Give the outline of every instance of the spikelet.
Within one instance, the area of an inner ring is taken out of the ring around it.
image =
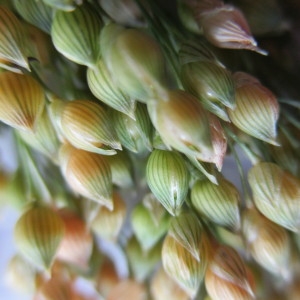
[[[30,263],[40,269],[49,271],[50,269],[65,231],[64,224],[62,220],[57,213],[46,207],[32,207],[22,215],[17,222],[14,229],[14,235],[16,244],[19,251]]]
[[[180,211],[182,205],[186,198],[189,186],[189,176],[187,168],[183,159],[178,153],[169,151],[159,150],[154,150],[150,156],[147,163],[146,174],[147,182],[152,192],[155,196],[168,211],[172,215],[177,215]]]
[[[112,155],[116,153],[115,149],[121,149],[121,145],[118,141],[114,128],[111,123],[111,120],[108,111],[93,101],[85,100],[75,100],[66,103],[63,107],[63,110],[61,114],[61,127],[64,135],[71,144],[78,148],[88,151],[106,155]]]
[[[153,128],[145,105],[141,103],[138,103],[132,117],[116,111],[113,112],[113,120],[116,132],[120,141],[122,145],[130,151],[136,153],[142,154],[148,152],[152,150],[152,142]]]
[[[67,300],[74,299],[72,293],[73,295],[72,291],[71,282],[59,277],[53,277],[41,284],[36,293],[33,300]]]
[[[262,214],[274,222],[292,231],[299,231],[300,221],[300,183],[299,179],[288,172],[281,169],[280,167],[273,163],[264,162],[260,162],[250,169],[248,176],[249,181],[253,194],[255,205]]]
[[[112,176],[110,166],[104,156],[97,154],[74,148],[66,143],[60,150],[60,155],[61,169],[64,176],[69,185],[73,190],[74,192],[79,194],[98,203],[107,207],[111,210],[113,209],[112,192]]]
[[[115,86],[112,77],[103,61],[103,59],[99,59],[95,67],[88,69],[87,74],[87,79],[89,87],[91,91],[98,99],[114,109],[123,113],[133,118],[134,117],[134,113],[136,101],[128,95],[123,92],[118,86]]]
[[[34,266],[33,266],[26,260],[22,256],[17,254],[12,257],[9,262],[5,271],[5,282],[11,287],[18,290],[24,294],[32,294],[36,287],[36,281],[37,271]]]
[[[51,25],[53,16],[53,9],[47,5],[41,0],[38,1],[34,0],[27,0],[25,1],[21,0],[13,0],[14,6],[19,14],[21,15],[23,19],[41,29],[46,33],[50,33],[51,29]]]
[[[113,210],[109,210],[108,208],[102,206],[98,210],[96,215],[93,219],[90,226],[94,233],[104,239],[109,241],[116,242],[117,239],[125,219],[126,215],[126,206],[124,201],[118,193],[114,192],[112,197],[113,205]]]
[[[163,269],[164,268],[160,268],[155,274],[152,279],[150,285],[150,292],[153,298],[153,300],[164,300],[168,299],[177,300],[186,300],[190,299],[187,293],[178,286],[175,281],[170,278]]]
[[[231,74],[227,69],[212,61],[196,61],[198,62],[187,63],[182,66],[181,71],[181,77],[185,88],[199,99],[207,109],[226,121],[230,121],[225,108],[226,107],[233,109],[235,106],[235,88],[233,79]]]
[[[160,46],[152,37],[141,30],[137,29],[126,29],[116,24],[110,23],[105,27],[101,33],[101,50],[105,64],[107,65],[109,71],[114,79],[116,85],[132,98],[143,102],[147,102],[149,98],[164,91],[165,62]]]
[[[114,265],[110,260],[106,259],[101,265],[101,266],[96,276],[95,286],[98,292],[106,299],[111,290],[113,289],[115,285],[117,285],[120,281],[118,274]]]
[[[37,81],[28,75],[22,75],[10,72],[0,73],[0,120],[5,123],[17,129],[27,131],[34,131],[37,120],[39,119],[43,111],[45,104],[45,98],[43,89]]]
[[[218,181],[218,185],[214,184],[208,180],[201,180],[196,182],[192,188],[191,193],[191,200],[193,205],[198,212],[209,220],[217,224],[228,228],[234,230],[238,230],[240,227],[240,216],[239,212],[240,198],[238,191],[235,186],[224,178],[220,178]]]
[[[62,219],[64,223],[65,227],[65,233],[57,252],[57,259],[58,259],[76,266],[82,269],[87,269],[89,260],[92,253],[93,245],[93,238],[91,233],[84,222],[75,214],[69,211],[62,210],[58,212]]]
[[[148,103],[148,109],[151,120],[161,137],[166,146],[171,147],[185,154],[201,160],[212,162],[215,160],[214,152],[212,146],[209,122],[209,116],[202,106],[198,99],[186,92],[181,90],[173,90],[166,93],[165,97],[156,99]]]
[[[285,279],[289,278],[292,267],[292,246],[290,238],[286,230],[285,229],[266,218],[255,209],[250,209],[243,212],[242,223],[242,233],[247,245],[247,249],[256,261],[264,268],[275,275],[279,275]]]
[[[24,68],[29,71],[30,69],[27,58],[27,46],[26,35],[24,31],[23,24],[19,20],[10,10],[3,6],[0,6],[0,66],[7,69],[18,73],[22,73],[20,69]]]
[[[256,299],[253,289],[252,283],[252,279],[249,274],[243,261],[237,252],[228,246],[220,246],[216,249],[205,275],[205,286],[211,298],[215,300],[252,300]]]
[[[139,300],[147,300],[147,293],[145,285],[141,283],[139,283],[131,279],[125,279],[119,283],[112,289],[107,298],[107,300],[120,300],[118,299],[127,300],[134,300],[132,299]]]
[[[173,221],[169,232],[164,241],[162,252],[162,259],[163,267],[167,274],[192,298],[196,295],[198,291],[206,270],[207,264],[209,260],[210,250],[210,243],[207,236],[200,223],[194,214],[190,213],[182,214]]]
[[[100,33],[102,26],[102,21],[96,11],[87,5],[83,5],[70,12],[57,10],[52,23],[51,34],[53,43],[56,49],[70,60],[82,65],[84,65],[93,68],[99,58],[100,52],[99,45]]]
[[[199,6],[195,12],[197,21],[200,27],[202,28],[204,37],[216,47],[234,49],[245,49],[257,52],[266,56],[267,52],[257,47],[257,43],[252,35],[248,24],[242,12],[232,5],[223,5],[221,3],[213,7],[206,7],[206,8]]]
[[[233,124],[246,133],[259,139],[272,144],[279,145],[276,141],[277,131],[276,125],[279,115],[279,106],[275,95],[268,89],[259,83],[257,79],[243,72],[238,72],[233,75],[236,83],[236,107],[232,110],[228,110],[229,117]]]

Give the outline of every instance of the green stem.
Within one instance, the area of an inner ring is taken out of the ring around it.
[[[15,130],[15,138],[17,145],[18,161],[20,166],[23,179],[25,186],[25,191],[26,197],[29,201],[36,202],[43,202],[43,201],[48,203],[52,201],[52,196],[46,182],[43,177],[31,152],[27,145],[24,142],[18,135]]]

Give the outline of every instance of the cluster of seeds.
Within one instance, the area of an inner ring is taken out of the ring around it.
[[[64,300],[86,299],[133,300],[209,300],[299,299],[300,265],[300,144],[300,102],[278,87],[272,92],[272,81],[259,76],[258,69],[268,63],[267,51],[259,47],[255,37],[272,39],[293,31],[282,7],[274,0],[263,1],[235,0],[230,4],[217,0],[179,0],[168,5],[153,0],[7,0],[0,3],[0,130],[10,132],[14,140],[18,165],[15,171],[0,169],[0,202],[15,206],[20,213],[14,232],[18,253],[10,261],[7,272],[13,286],[32,295],[33,299]],[[242,185],[241,192],[222,172],[223,163],[229,156],[234,157]],[[85,278],[94,289],[94,295],[86,295],[75,286],[79,278]],[[246,176],[243,168],[237,146],[252,165]],[[106,244],[119,253],[125,266],[122,271]],[[265,43],[272,59],[272,48]]]

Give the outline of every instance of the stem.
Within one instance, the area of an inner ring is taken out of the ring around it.
[[[37,165],[36,161],[35,161],[29,148],[18,135],[15,130],[15,138],[17,145],[18,160],[20,165],[22,175],[25,186],[25,190],[26,198],[30,201],[38,202],[40,201],[44,201],[48,203],[52,202],[52,196],[49,189],[47,184],[44,179]]]

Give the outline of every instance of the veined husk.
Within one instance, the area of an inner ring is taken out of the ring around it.
[[[275,164],[266,162],[260,162],[250,169],[248,176],[249,183],[253,192],[254,201],[256,206],[261,213],[269,219],[283,227],[293,231],[299,231],[300,225],[300,180],[289,172],[285,171]]]
[[[57,10],[55,14],[52,25],[51,34],[53,43],[57,50],[70,60],[76,63],[93,68],[99,58],[100,50],[100,34],[103,24],[97,12],[87,5],[82,5],[70,12]]]
[[[214,113],[226,121],[229,121],[225,108],[228,107],[233,110],[235,106],[235,88],[233,79],[231,73],[225,68],[211,61],[199,61],[185,64],[181,67],[181,77],[185,88],[199,99],[207,109]]]
[[[241,72],[239,72],[234,74],[234,78],[236,82],[236,107],[232,110],[228,110],[228,114],[233,124],[246,133],[259,139],[272,144],[278,145],[276,141],[277,131],[276,125],[279,115],[279,105],[275,96],[271,91],[256,81],[251,76]]]
[[[95,286],[98,292],[106,299],[112,289],[119,283],[121,279],[119,278],[118,274],[114,265],[110,260],[106,259],[101,265],[101,266],[97,274],[95,282]]]
[[[132,237],[129,241],[126,247],[126,252],[130,268],[135,279],[137,281],[142,283],[147,279],[154,270],[156,266],[160,261],[161,257],[161,243],[156,244],[153,248],[148,250],[149,251],[144,251],[135,237]]]
[[[99,0],[100,3],[102,7],[115,22],[122,25],[130,27],[139,27],[144,24],[143,23],[143,15],[139,7],[135,1],[133,0]]]
[[[168,214],[166,213],[160,219],[157,223],[154,221],[149,210],[145,206],[142,202],[141,204],[136,205],[131,215],[131,222],[133,231],[142,248],[144,252],[149,251],[163,236],[167,231],[169,227],[169,223],[170,219]]]
[[[257,47],[257,43],[253,37],[250,30],[249,26],[243,14],[240,10],[235,7],[231,5],[222,5],[222,6],[209,10],[202,12],[196,12],[197,15],[196,18],[199,24],[203,31],[205,38],[216,47],[234,49],[245,49],[254,51],[266,56],[267,52]]]
[[[65,103],[61,116],[61,127],[64,135],[71,144],[78,148],[95,153],[107,155],[112,155],[116,153],[115,149],[121,150],[121,146],[118,140],[112,124],[110,116],[107,110],[106,110],[95,102],[87,100],[76,100]]]
[[[84,0],[42,0],[44,3],[50,6],[55,9],[59,10],[68,11],[72,11],[76,9],[76,7],[82,4]]]
[[[191,200],[194,207],[198,213],[199,213],[209,220],[221,226],[223,226],[233,230],[238,230],[240,227],[240,214],[239,210],[240,202],[240,196],[238,191],[236,187],[230,182],[223,178],[218,178],[218,185],[214,184],[208,180],[200,180],[195,183],[191,190]]]
[[[168,276],[162,267],[155,273],[155,274],[151,280],[150,287],[150,291],[151,295],[153,298],[153,300],[164,300],[168,299],[177,300],[186,300],[190,299],[190,298],[186,292],[182,289],[179,286],[175,281]]]
[[[279,275],[285,279],[289,278],[292,267],[292,246],[290,238],[286,230],[268,219],[261,214],[255,209],[247,209],[242,216],[242,231],[244,239],[246,242],[248,250],[257,263],[267,270],[275,275]]]
[[[119,299],[126,300],[134,300],[132,299],[139,300],[147,300],[147,291],[145,285],[137,282],[132,279],[126,279],[122,281],[121,281],[111,290],[107,298],[105,299],[110,300],[121,300]]]
[[[201,248],[199,247],[205,238],[203,228],[200,222],[197,217],[194,213],[183,213],[176,217],[172,219],[168,233],[168,235],[175,239],[178,243],[191,253],[198,262],[202,259],[202,253],[200,253]]]
[[[26,260],[18,254],[15,254],[10,260],[5,271],[5,282],[7,282],[10,287],[23,293],[24,294],[33,294],[36,287],[36,282],[37,270]]]
[[[170,151],[160,150],[154,150],[148,159],[146,170],[146,178],[150,189],[155,196],[167,210],[170,214],[174,216],[178,215],[187,196],[189,185],[189,174],[183,158],[178,153]]]
[[[113,118],[114,126],[121,144],[126,148],[132,152],[137,153],[142,153],[147,152],[152,150],[152,144],[153,128],[145,105],[141,103],[137,103],[133,118],[117,111],[113,111]]]
[[[19,0],[13,0],[14,6],[17,12],[21,15],[23,19],[41,29],[46,33],[50,33],[51,29],[51,25],[54,12],[52,8],[47,5],[41,0],[25,0],[27,1]]]
[[[87,198],[107,207],[111,210],[113,209],[112,190],[112,176],[110,166],[104,156],[97,154],[74,148],[67,143],[60,148],[60,157],[61,169],[64,176],[69,185],[75,193],[77,193]]]
[[[164,241],[162,251],[162,259],[163,267],[166,272],[189,296],[191,298],[195,297],[197,293],[204,276],[206,268],[208,261],[209,249],[208,240],[203,238],[199,247],[199,252],[200,258],[198,261],[193,254],[189,251],[180,243],[175,240],[171,235],[167,235]]]
[[[134,114],[135,106],[136,101],[123,92],[118,86],[114,85],[112,77],[103,61],[102,57],[93,68],[89,68],[87,72],[87,79],[89,87],[91,91],[98,99],[114,109],[134,118]]]
[[[112,180],[113,184],[122,188],[127,188],[132,187],[134,183],[133,174],[133,168],[132,161],[128,153],[124,150],[120,151],[119,150],[116,154],[111,156],[107,156],[107,160],[109,163],[111,168],[112,176]]]
[[[22,73],[22,67],[30,72],[30,69],[27,58],[27,46],[26,35],[23,28],[23,24],[19,20],[9,9],[3,6],[0,6],[0,66],[4,68],[18,73]]]
[[[21,255],[22,255],[33,265],[39,269],[46,270],[50,269],[65,231],[64,224],[60,216],[49,208],[40,206],[37,206],[29,209],[20,217],[15,226],[14,231],[14,236],[16,245]]]
[[[209,43],[204,39],[200,39],[196,41],[192,40],[190,40],[184,41],[180,46],[179,53],[179,57],[180,65],[183,66],[186,64],[193,63],[197,63],[206,62],[215,64],[221,67],[226,68],[218,59]]]
[[[237,252],[228,246],[219,246],[216,250],[205,274],[205,285],[208,293],[212,299],[217,300],[252,300],[256,299],[254,292],[254,289],[252,279],[243,261]]]
[[[33,148],[39,151],[51,159],[56,162],[58,158],[58,152],[60,144],[55,130],[49,116],[48,108],[46,106],[41,116],[36,123],[36,127],[35,131],[31,132],[25,131],[19,131],[18,133],[25,142]]]
[[[126,206],[124,201],[118,193],[114,192],[112,198],[113,204],[112,202],[113,209],[111,210],[103,206],[100,207],[96,215],[93,219],[90,226],[94,233],[99,236],[106,240],[109,240],[114,242],[116,241],[123,224],[125,220],[126,214]]]
[[[27,131],[34,131],[37,120],[39,119],[43,111],[45,104],[45,97],[43,88],[39,84],[38,82],[28,75],[22,75],[10,72],[0,73],[0,120],[5,123],[17,129]]]
[[[171,147],[185,154],[204,161],[213,162],[215,159],[211,138],[209,120],[209,116],[202,106],[198,99],[186,92],[181,90],[174,90],[167,92],[164,98],[159,98],[148,103],[148,111],[153,124],[159,133],[166,146]]]
[[[149,97],[153,97],[153,95],[158,95],[165,90],[164,86],[165,76],[165,61],[160,46],[155,39],[141,30],[137,29],[126,29],[122,28],[118,25],[111,23],[104,28],[101,34],[101,50],[105,64],[106,64],[111,75],[114,80],[114,85],[119,86],[121,90],[134,99],[144,102],[148,101]]]
[[[84,270],[88,268],[88,264],[93,248],[93,238],[91,233],[82,219],[77,215],[69,211],[63,210],[58,212],[64,222],[65,228],[65,233],[63,238],[58,249],[56,257],[58,259],[76,266]]]

